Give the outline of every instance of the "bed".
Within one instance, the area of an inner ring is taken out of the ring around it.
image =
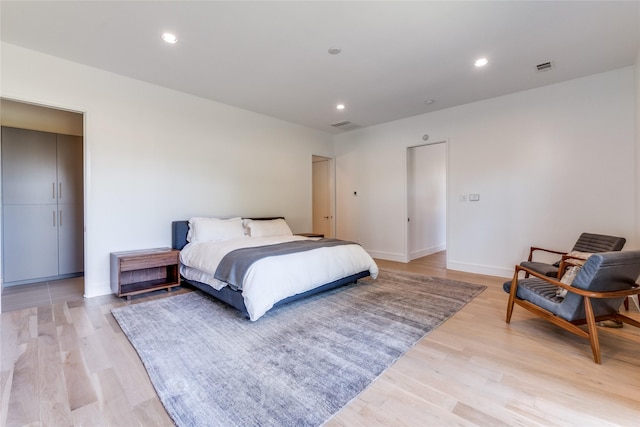
[[[282,217],[270,218],[197,218],[172,222],[172,247],[181,251],[180,257],[181,263],[180,270],[183,282],[211,295],[237,309],[246,317],[254,322],[270,309],[314,294],[356,282],[360,278],[370,276],[375,279],[379,269],[373,260],[359,244],[333,239],[317,239],[293,235]]]

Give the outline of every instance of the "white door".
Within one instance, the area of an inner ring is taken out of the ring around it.
[[[408,260],[414,259],[432,254],[446,249],[446,143],[437,143],[407,148],[407,169],[408,173],[407,190],[408,209],[407,244]]]
[[[312,181],[312,193],[313,233],[323,234],[325,238],[333,237],[332,228],[332,219],[330,165],[330,159],[317,156],[313,156],[312,171],[313,176]]]

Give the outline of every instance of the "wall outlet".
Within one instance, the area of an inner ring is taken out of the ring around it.
[[[469,201],[479,201],[480,199],[480,195],[475,193],[473,194],[469,194],[469,198],[468,196]]]

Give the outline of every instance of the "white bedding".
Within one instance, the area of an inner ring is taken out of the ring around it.
[[[277,302],[290,296],[295,295],[359,272],[368,270],[372,278],[377,278],[378,268],[373,260],[359,244],[319,248],[314,250],[260,259],[249,268],[242,286],[242,295],[251,321],[257,320]],[[277,237],[249,237],[217,242],[200,242],[187,244],[180,253],[182,275],[186,278],[208,284],[219,290],[228,284],[216,280],[213,276],[219,263],[226,254],[236,249],[274,244],[308,239],[302,236],[279,236]]]

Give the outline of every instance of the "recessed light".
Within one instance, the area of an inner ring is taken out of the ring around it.
[[[425,101],[426,106],[427,105],[430,105],[435,103],[435,100],[433,99],[429,99]]]
[[[170,33],[163,33],[162,35],[162,39],[166,42],[172,44],[178,43],[177,42],[177,38],[174,34]]]
[[[341,48],[339,47],[330,47],[328,50],[328,52],[332,55],[336,55],[340,53],[341,52]]]
[[[345,105],[343,104],[339,104],[335,107],[339,110],[343,110],[345,109]]]
[[[474,62],[474,66],[477,67],[482,67],[488,64],[488,59],[483,57],[478,59]]]

